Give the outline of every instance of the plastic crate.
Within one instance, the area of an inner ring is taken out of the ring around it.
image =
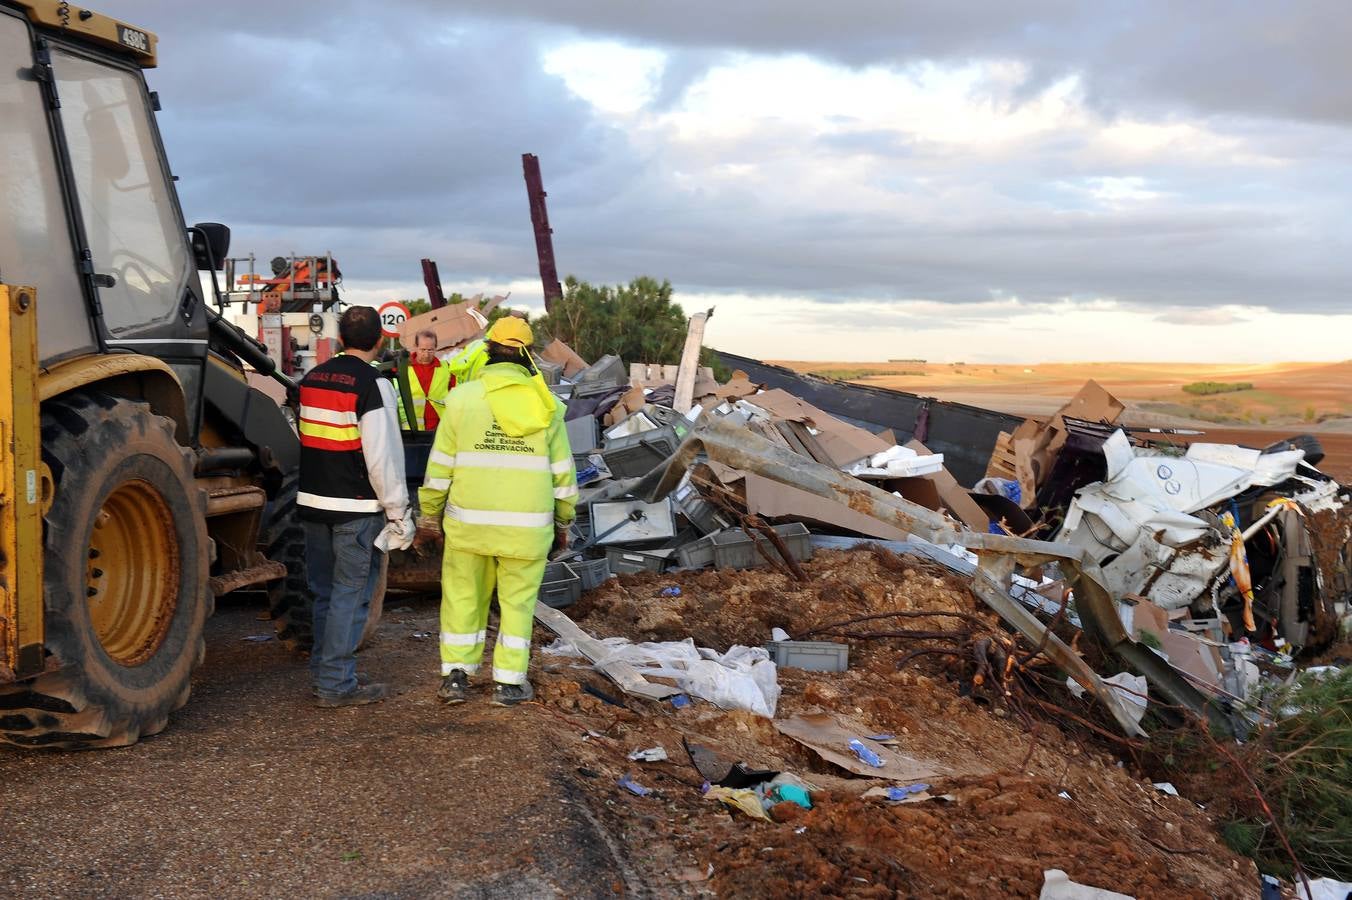
[[[694,425],[684,414],[678,412],[671,408],[652,404],[647,404],[641,409],[647,416],[660,426],[671,426],[679,439],[683,439]]]
[[[562,364],[552,363],[536,358],[534,362],[546,385],[551,386],[558,385],[562,376],[563,368]]]
[[[657,429],[608,440],[602,454],[612,474],[616,477],[641,477],[656,468],[674,453],[681,440],[670,425]]]
[[[606,560],[610,572],[614,574],[631,574],[643,572],[663,573],[670,562],[670,551],[644,551],[612,547],[607,549]]]
[[[574,454],[576,462],[580,466],[585,464],[585,460],[576,461],[578,455],[586,456],[588,452],[598,447],[599,443],[599,431],[596,418],[591,415],[584,415],[577,418],[565,421],[565,427],[570,446]]]
[[[594,501],[590,506],[591,530],[601,544],[637,543],[663,541],[675,537],[676,531],[671,505],[665,500],[650,504],[640,500],[613,500],[609,501]],[[637,521],[625,521],[633,511],[641,511],[645,516]]]
[[[821,672],[845,672],[848,667],[848,645],[834,642],[814,641],[769,641],[765,646],[771,658],[777,666]]]
[[[683,568],[697,569],[712,566],[714,562],[714,534],[704,536],[677,549],[675,553],[675,558],[678,565]]]
[[[556,384],[548,385],[550,391],[559,399],[565,402],[573,398],[576,389],[576,385],[572,383],[560,383]]]
[[[544,577],[537,597],[538,601],[552,608],[562,608],[572,605],[580,599],[582,591],[582,580],[570,564],[563,562],[547,563]]]
[[[755,545],[759,541],[764,541],[772,554],[778,552],[763,534],[757,534],[757,542],[741,530],[719,533],[714,539],[714,566],[720,569],[741,569],[758,567],[768,564]],[[810,532],[804,524],[796,523],[774,526],[773,530],[779,535],[794,560],[803,561],[811,558],[812,553]]]
[[[629,380],[626,366],[618,356],[612,355],[606,355],[585,369],[577,373],[574,380],[579,383],[602,383],[614,386],[620,386],[627,385]]]
[[[706,535],[728,528],[732,523],[728,518],[691,487],[687,492],[676,500],[678,509],[693,526]]]
[[[581,580],[581,590],[586,591],[593,590],[612,577],[609,565],[609,561],[605,556],[596,559],[574,560],[568,563]]]
[[[577,382],[572,385],[574,398],[582,398],[599,397],[620,391],[623,385],[618,385],[607,382]]]

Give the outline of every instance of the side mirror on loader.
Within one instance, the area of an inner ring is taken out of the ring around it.
[[[231,233],[228,226],[218,223],[198,223],[188,229],[197,269],[202,271],[219,270],[223,268],[229,252]]]

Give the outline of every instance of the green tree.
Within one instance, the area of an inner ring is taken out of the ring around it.
[[[674,364],[679,363],[687,333],[687,315],[673,299],[673,288],[668,280],[659,281],[647,276],[635,278],[626,285],[594,286],[571,275],[564,282],[564,296],[556,302],[551,312],[533,323],[538,345],[556,338],[566,343],[585,359],[593,361],[607,354],[618,355],[625,363]],[[701,363],[715,368],[715,376],[725,381],[728,373],[707,348],[702,348]]]

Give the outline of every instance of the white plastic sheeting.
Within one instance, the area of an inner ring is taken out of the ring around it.
[[[736,645],[723,654],[707,648],[697,648],[693,641],[632,643],[627,638],[613,637],[600,641],[609,651],[593,662],[598,668],[616,662],[629,663],[643,676],[672,678],[688,694],[713,703],[723,709],[742,709],[773,719],[780,694],[776,667],[765,648]],[[543,651],[555,655],[582,655],[570,644],[560,639]]]

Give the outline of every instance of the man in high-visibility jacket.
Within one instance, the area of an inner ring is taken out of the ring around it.
[[[466,383],[477,378],[487,363],[489,354],[486,337],[474,340],[446,359],[457,384]],[[510,316],[525,320],[522,314],[513,311]]]
[[[568,527],[574,519],[578,488],[561,406],[545,385],[526,349],[534,340],[528,322],[507,316],[492,325],[486,336],[487,360],[478,378],[459,386],[448,395],[419,497],[421,511],[415,548],[435,544],[444,532],[440,649],[442,683],[437,696],[450,705],[465,701],[470,676],[476,673],[483,659],[490,599],[496,586],[500,618],[492,671],[495,705],[512,706],[534,695],[527,677],[535,605],[550,550],[566,547]]]
[[[398,412],[401,429],[415,431],[426,430],[435,432],[447,394],[456,383],[450,364],[436,357],[436,334],[430,330],[422,330],[415,335],[415,347],[409,352],[406,369],[399,371],[406,363],[401,358],[396,365],[396,384],[401,395]],[[408,413],[408,407],[412,407],[413,419],[411,424]]]
[[[478,377],[487,361],[488,355],[486,339],[480,338],[471,342],[448,358],[446,362],[457,384],[462,384],[473,380]]]

